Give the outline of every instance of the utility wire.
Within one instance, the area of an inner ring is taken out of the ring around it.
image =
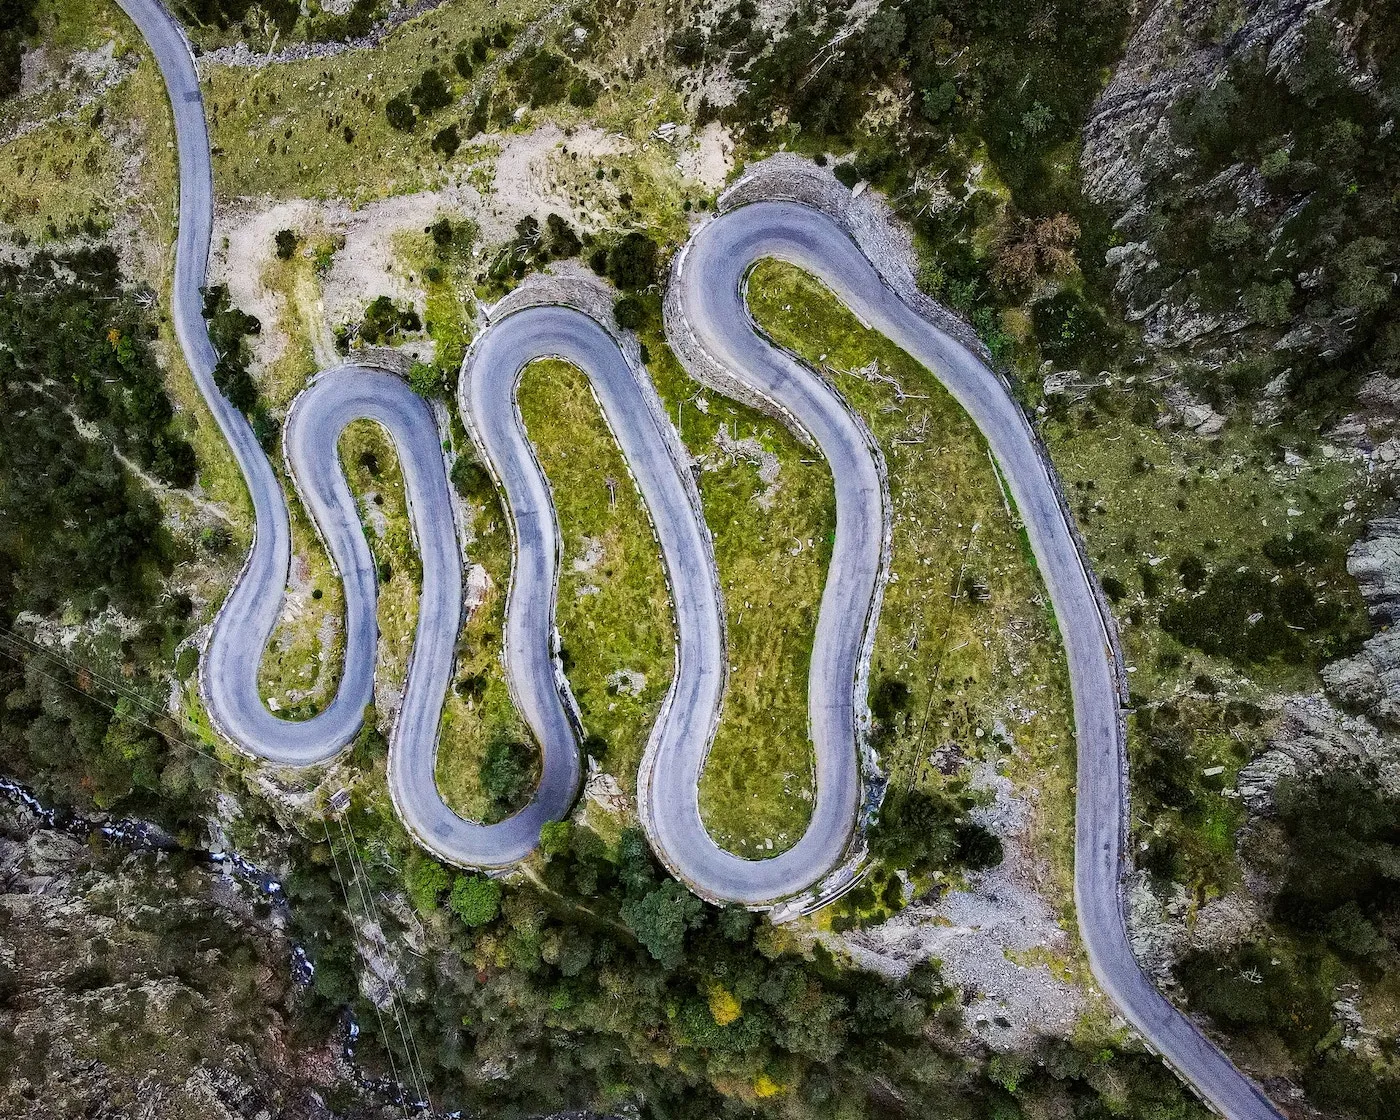
[[[172,746],[213,762],[231,774],[237,774],[235,768],[209,751],[170,733],[130,712],[124,712],[100,696],[33,663],[32,656],[41,655],[62,666],[80,679],[85,675],[157,719],[165,720],[199,731],[199,726],[187,718],[174,716],[137,692],[88,666],[69,658],[6,627],[0,627],[0,639],[16,649],[0,644],[0,652],[24,669],[31,669],[47,680],[69,690],[156,735]],[[389,987],[390,1002],[405,1050],[413,1090],[421,1100],[431,1105],[420,1055],[405,1012],[391,983]],[[368,875],[361,862],[357,864],[357,849],[352,826],[339,820],[352,874],[363,912],[382,929],[382,920],[368,884]],[[322,823],[339,878],[342,872],[324,817]],[[386,1045],[394,1080],[402,1087],[390,1047]],[[376,1013],[386,1040],[389,1035],[380,1008],[375,1004]],[[349,896],[342,878],[340,884],[348,915],[351,909]]]
[[[402,1083],[399,1078],[391,1046],[387,1044],[388,1033],[384,1023],[382,1013],[377,1003],[371,1001],[380,1025],[381,1035],[385,1040],[385,1049],[395,1083],[399,1090],[399,1098],[398,1103],[405,1120],[409,1117],[406,1105],[403,1100]],[[322,822],[328,846],[332,856],[338,882],[345,902],[347,918],[351,918],[351,906],[348,893],[328,827],[323,817]]]
[[[0,638],[6,639],[19,646],[27,652],[38,653],[58,662],[76,673],[85,673],[92,678],[101,682],[113,691],[137,704],[153,714],[183,723],[193,729],[200,730],[194,722],[184,717],[176,717],[134,689],[86,665],[67,657],[48,647],[9,628],[0,627]]]
[[[397,1009],[394,1013],[398,1016],[408,1058],[418,1081],[417,1089],[422,1100],[430,1104],[429,1096],[426,1089],[426,1080],[411,1029],[407,1022],[407,1012],[392,985],[390,985],[390,999]],[[362,859],[359,870],[376,924],[382,931],[383,924]],[[358,858],[358,844],[348,814],[337,819],[350,834],[352,861]]]
[[[215,763],[230,773],[236,775],[237,771],[233,766],[206,750],[179,738],[160,728],[121,711],[113,704],[67,680],[48,672],[12,651],[0,645],[0,653],[8,657],[23,668],[32,669],[42,677],[83,697],[105,708],[122,719],[128,720],[160,737],[170,745],[184,750],[205,760]]]

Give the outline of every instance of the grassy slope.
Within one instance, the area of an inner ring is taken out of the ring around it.
[[[470,520],[467,550],[470,563],[483,569],[487,581],[484,595],[471,611],[459,634],[454,687],[448,691],[440,727],[436,769],[437,783],[446,803],[462,816],[479,821],[486,818],[488,801],[480,783],[479,770],[489,740],[498,735],[529,742],[528,732],[515,709],[506,684],[501,656],[506,591],[510,572],[511,548],[505,514],[493,494],[483,501],[469,502]]]
[[[517,0],[497,5],[475,0],[444,5],[405,25],[376,50],[350,50],[329,61],[314,59],[259,68],[217,67],[212,70],[206,99],[210,118],[215,175],[226,195],[270,194],[291,197],[340,197],[356,203],[437,186],[443,178],[443,163],[429,146],[435,132],[455,121],[461,126],[470,115],[477,93],[488,87],[480,69],[470,84],[458,82],[459,103],[408,133],[390,128],[383,107],[389,98],[411,87],[424,69],[433,65],[450,68],[458,43],[505,19],[525,25],[545,10],[538,0]],[[454,162],[467,165],[482,152],[465,147]],[[348,143],[344,138],[346,128],[354,135]]]
[[[608,768],[626,788],[633,788],[641,753],[671,679],[674,653],[673,624],[664,571],[646,510],[582,372],[561,361],[533,363],[522,380],[519,404],[555,496],[563,542],[558,617],[565,666],[584,719],[586,734],[602,739]],[[624,671],[643,674],[645,683],[618,677]]]
[[[1271,708],[1278,693],[1316,688],[1316,673],[1308,666],[1273,663],[1246,668],[1180,645],[1152,621],[1156,608],[1177,586],[1176,563],[1187,554],[1200,555],[1211,568],[1257,562],[1258,547],[1275,534],[1318,528],[1325,536],[1355,532],[1377,495],[1354,461],[1315,456],[1299,467],[1275,463],[1252,428],[1229,427],[1215,440],[1135,424],[1128,416],[1100,411],[1097,423],[1085,424],[1082,417],[1049,426],[1050,449],[1069,488],[1100,577],[1117,577],[1130,590],[1116,608],[1135,692],[1149,698],[1174,697],[1191,732],[1189,772],[1194,773],[1205,810],[1148,822],[1139,811],[1134,818],[1139,841],[1167,832],[1186,860],[1182,876],[1199,904],[1240,880],[1234,842],[1245,815],[1232,795],[1238,770],[1265,741],[1269,727],[1222,719],[1222,705],[1201,693],[1198,683],[1208,678],[1224,686],[1226,696]],[[1143,741],[1134,722],[1129,748],[1135,784],[1143,780]],[[1322,523],[1328,512],[1340,510],[1349,499],[1361,506],[1334,529]],[[1146,565],[1157,572],[1163,589],[1153,598],[1145,593],[1140,570]],[[1332,575],[1341,587],[1351,583],[1340,569]],[[1362,611],[1352,584],[1353,610]]]
[[[673,652],[671,620],[663,570],[645,510],[582,372],[564,362],[546,361],[531,364],[522,380],[518,398],[525,424],[556,497],[563,547],[557,618],[565,662],[588,736],[599,739],[589,747],[628,790],[634,788],[637,765],[671,675]],[[437,778],[448,803],[464,814],[479,817],[484,806],[477,777],[483,750],[494,733],[524,735],[506,689],[499,661],[509,561],[509,543],[498,505],[476,509],[475,536],[468,553],[491,574],[491,590],[467,624],[459,650],[458,680],[479,676],[479,700],[454,693],[445,712]],[[645,678],[625,680],[616,675],[625,670]],[[614,481],[615,505],[611,500],[607,480]]]
[[[361,519],[381,576],[378,591],[377,616],[379,631],[375,692],[377,700],[401,692],[416,628],[422,569],[410,529],[406,493],[394,444],[385,429],[372,420],[355,420],[344,429],[338,447],[342,465],[361,510]]]
[[[983,439],[963,412],[930,373],[877,333],[864,329],[819,282],[790,266],[764,261],[751,277],[750,300],[757,319],[778,341],[823,367],[876,434],[889,468],[894,525],[892,570],[876,638],[871,684],[894,679],[908,687],[910,698],[880,761],[894,781],[960,788],[966,777],[955,769],[959,759],[1005,758],[999,764],[1035,802],[1032,842],[1048,859],[1067,914],[1072,865],[1074,759],[1066,671],[1049,612],[1017,524],[1006,505]],[[849,373],[874,361],[909,394],[901,405],[892,386]],[[986,587],[987,601],[954,591],[975,581]]]

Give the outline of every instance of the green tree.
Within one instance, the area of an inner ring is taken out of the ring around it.
[[[409,93],[409,99],[425,117],[453,103],[453,96],[451,87],[441,73],[436,68],[429,68],[423,72],[418,82]]]
[[[430,145],[431,150],[439,154],[445,159],[451,159],[460,148],[461,140],[456,123],[442,129],[434,135]]]
[[[490,801],[493,813],[498,819],[513,811],[522,801],[532,782],[536,753],[531,747],[508,735],[498,735],[489,742],[481,763],[479,773],[482,789]]]
[[[548,822],[541,828],[540,849],[547,856],[560,856],[566,854],[571,849],[574,829],[573,822],[566,820]]]
[[[481,926],[493,921],[499,912],[502,892],[500,884],[496,881],[480,875],[458,875],[453,885],[449,901],[450,908],[469,927]]]
[[[642,897],[624,903],[620,911],[622,918],[652,956],[667,969],[678,967],[683,958],[685,933],[703,920],[704,904],[676,881],[668,879],[661,886]]]
[[[435,859],[415,848],[410,852],[405,869],[405,886],[412,901],[420,911],[430,912],[438,909],[440,895],[454,885],[448,869]]]
[[[614,306],[614,317],[618,326],[624,329],[634,330],[640,327],[645,321],[645,311],[642,302],[633,296],[623,296],[617,300]]]
[[[959,810],[947,800],[919,790],[896,789],[888,794],[870,834],[871,849],[876,856],[889,865],[905,869],[914,874],[922,874],[948,865],[958,849]]]
[[[646,287],[655,281],[658,258],[658,246],[649,236],[634,230],[622,238],[612,246],[607,255],[607,275],[620,289],[633,290]]]

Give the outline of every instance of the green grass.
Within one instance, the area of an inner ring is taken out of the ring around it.
[[[983,437],[935,377],[882,336],[863,327],[822,284],[792,266],[765,260],[752,272],[748,297],[757,320],[778,341],[824,370],[872,430],[884,453],[889,471],[893,521],[893,561],[876,637],[871,673],[872,689],[889,680],[904,684],[909,696],[880,745],[882,763],[894,782],[963,789],[962,760],[991,758],[1021,787],[1035,790],[1031,843],[1047,861],[1063,901],[1060,912],[1071,921],[1074,756],[1067,677],[1062,652],[1033,566],[1027,562],[1020,525],[1005,502]],[[872,361],[907,394],[901,402],[893,385],[856,375]]]
[[[470,297],[471,284],[468,272],[470,243],[475,239],[475,232],[469,228],[463,231],[459,222],[459,232],[453,244],[439,249],[427,233],[402,233],[396,236],[394,244],[396,257],[408,270],[409,283],[421,283],[424,294],[424,329],[435,344],[434,362],[454,384],[473,334],[472,325],[473,303]]]
[[[292,539],[291,573],[277,624],[263,652],[258,676],[260,696],[283,718],[307,719],[327,708],[338,686],[344,657],[344,591],[310,520],[291,488],[283,483],[288,497]]]
[[[638,763],[671,677],[673,661],[672,620],[662,565],[645,509],[582,372],[565,362],[533,362],[522,379],[518,398],[525,425],[552,488],[563,539],[557,615],[565,667],[583,719],[589,750],[628,792],[634,792]],[[456,811],[480,819],[485,809],[478,771],[487,743],[500,734],[529,738],[512,705],[501,668],[500,648],[510,553],[502,511],[493,497],[473,504],[475,537],[467,552],[491,577],[491,589],[468,621],[459,647],[458,682],[476,678],[477,697],[455,688],[445,711],[436,775],[445,798]]]
[[[313,340],[324,333],[320,303],[321,293],[314,255],[317,245],[313,243],[284,261],[274,257],[263,271],[261,282],[264,287],[280,296],[276,330],[286,336],[286,344],[276,358],[259,371],[256,378],[260,394],[276,413],[284,411],[316,372],[318,367]]]
[[[1232,680],[1239,672],[1229,664],[1190,650],[1180,664],[1162,664],[1162,653],[1182,653],[1182,648],[1155,625],[1134,625],[1130,617],[1135,606],[1151,615],[1153,604],[1141,590],[1140,566],[1158,559],[1164,598],[1177,584],[1176,563],[1187,554],[1197,554],[1212,568],[1252,554],[1276,534],[1315,529],[1330,537],[1358,534],[1379,496],[1357,463],[1345,458],[1311,457],[1305,466],[1291,467],[1276,462],[1253,427],[1232,425],[1214,440],[1139,424],[1125,414],[1099,408],[1094,423],[1085,423],[1082,416],[1049,426],[1048,439],[1100,576],[1116,576],[1131,590],[1117,608],[1129,659],[1135,665],[1134,689],[1145,693],[1182,684],[1204,670]],[[1310,667],[1275,663],[1250,669],[1257,696],[1270,689],[1308,689],[1316,679]],[[1323,519],[1352,499],[1360,507],[1337,524]],[[1350,583],[1341,570],[1332,574],[1340,587]]]
[[[38,242],[74,236],[85,228],[106,231],[118,217],[166,194],[161,178],[171,170],[173,161],[154,150],[167,121],[161,111],[164,93],[157,70],[146,55],[143,43],[116,4],[98,0],[45,0],[34,11],[40,27],[39,40],[61,71],[76,51],[98,51],[113,42],[114,67],[120,71],[135,65],[135,70],[80,112],[73,112],[73,90],[41,89],[0,102],[0,135],[9,135],[21,125],[41,122],[38,128],[0,147],[0,220],[13,232]],[[139,159],[132,178],[125,174],[125,162],[144,148],[154,163]],[[131,144],[125,152],[112,142],[118,138]]]
[[[396,29],[376,50],[348,50],[330,59],[277,63],[257,68],[212,66],[207,91],[216,184],[222,196],[342,198],[354,204],[467,182],[488,199],[498,188],[496,168],[502,145],[551,124],[566,132],[590,126],[631,141],[622,151],[548,155],[551,190],[588,224],[644,226],[654,235],[678,245],[687,231],[685,204],[698,204],[705,191],[683,184],[672,147],[651,137],[658,125],[686,121],[684,106],[665,66],[635,67],[637,53],[653,54],[670,9],[649,1],[606,15],[582,52],[566,33],[575,25],[570,18],[544,24],[544,44],[555,53],[566,52],[598,84],[599,100],[586,110],[563,102],[530,109],[501,68],[524,47],[525,33],[462,80],[452,66],[457,44],[506,18],[523,27],[543,19],[551,9],[535,0],[515,0],[496,7],[477,0],[463,0],[434,9]],[[427,67],[436,67],[451,80],[455,103],[419,121],[411,133],[388,125],[384,105],[390,98],[409,89]],[[492,93],[492,118],[484,134],[470,139],[469,123],[478,97]],[[454,123],[464,143],[452,157],[445,158],[430,148],[435,134]]]
[[[511,564],[511,543],[504,511],[493,491],[468,501],[467,550],[468,563],[479,569],[478,576],[484,578],[484,593],[476,604],[468,603],[469,611],[458,638],[454,683],[445,699],[436,758],[436,782],[445,801],[460,816],[479,821],[489,817],[489,801],[480,782],[480,767],[489,743],[499,736],[530,743],[530,733],[515,708],[506,682],[501,654],[505,615],[505,603]],[[458,441],[459,452],[468,445]]]
[[[606,769],[628,790],[633,790],[641,754],[672,677],[674,651],[673,622],[663,567],[645,508],[582,371],[559,360],[532,363],[522,380],[519,397],[522,415],[553,491],[563,541],[557,617],[565,667],[581,711],[593,751],[602,751]]]
[[[727,849],[756,859],[777,854],[797,843],[807,827],[814,795],[812,750],[807,731],[806,679],[834,517],[834,495],[827,465],[770,417],[701,389],[680,367],[660,336],[650,332],[645,339],[651,355],[651,374],[692,455],[703,460],[699,483],[706,519],[714,536],[716,560],[725,601],[730,676],[720,722],[700,785],[701,816],[715,841]],[[724,454],[716,440],[722,424],[733,440],[755,439],[764,453],[776,456],[779,474],[771,491],[760,478],[757,457]]]
[[[378,422],[361,419],[347,425],[340,438],[338,447],[341,463],[360,509],[362,524],[380,574],[377,602],[379,638],[376,665],[376,697],[402,691],[416,630],[422,576],[421,565],[411,532],[406,492],[397,455],[391,437]]]

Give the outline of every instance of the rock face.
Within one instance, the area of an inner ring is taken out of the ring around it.
[[[1400,518],[1381,518],[1371,523],[1367,537],[1357,542],[1350,550],[1347,567],[1359,585],[1373,621],[1389,625],[1400,619]]]
[[[1144,5],[1122,61],[1092,110],[1084,131],[1081,164],[1085,193],[1117,216],[1115,227],[1122,241],[1105,256],[1127,319],[1140,325],[1145,346],[1160,352],[1183,351],[1213,367],[1226,361],[1251,321],[1241,310],[1204,310],[1180,271],[1163,267],[1152,249],[1149,217],[1195,158],[1173,134],[1173,114],[1189,95],[1212,89],[1226,74],[1233,60],[1261,51],[1271,71],[1287,67],[1297,55],[1309,18],[1329,5],[1323,0],[1247,0],[1232,20],[1223,5],[1157,0]],[[1267,203],[1269,191],[1257,168],[1238,163],[1189,189],[1183,201],[1229,213],[1232,208],[1252,209]]]
[[[1274,790],[1280,780],[1340,769],[1376,772],[1383,788],[1400,793],[1400,755],[1394,743],[1365,718],[1345,715],[1321,697],[1293,697],[1285,706],[1283,715],[1269,749],[1240,770],[1237,788],[1251,815],[1268,816],[1272,811]]]
[[[1169,111],[1188,90],[1208,88],[1223,75],[1232,59],[1267,43],[1270,66],[1281,65],[1295,52],[1307,18],[1327,5],[1319,0],[1249,0],[1239,29],[1216,40],[1221,29],[1211,25],[1216,18],[1215,5],[1178,3],[1174,0],[1157,0],[1142,18],[1113,77],[1096,104],[1084,133],[1085,143],[1081,157],[1086,192],[1096,200],[1128,209],[1145,190],[1150,173],[1170,166],[1175,154],[1169,126]]]
[[[1357,655],[1326,665],[1320,672],[1330,698],[1303,695],[1289,699],[1269,750],[1240,770],[1238,789],[1251,814],[1266,815],[1272,810],[1272,792],[1280,779],[1342,768],[1375,772],[1383,789],[1400,794],[1400,742],[1393,733],[1400,728],[1400,629],[1384,629],[1368,640]],[[1351,547],[1347,568],[1357,580],[1373,620],[1387,628],[1400,618],[1400,518],[1381,518],[1371,522],[1367,536]]]
[[[1353,545],[1348,557],[1348,569],[1358,582],[1372,619],[1385,629],[1368,640],[1357,655],[1326,666],[1321,673],[1329,694],[1346,710],[1367,716],[1386,729],[1400,729],[1400,629],[1387,629],[1400,619],[1400,518],[1381,518],[1371,523],[1367,536]]]
[[[1359,655],[1327,665],[1321,674],[1330,695],[1345,709],[1364,713],[1388,729],[1400,729],[1400,631],[1388,630],[1368,640]]]
[[[290,948],[283,936],[256,917],[251,896],[216,871],[158,853],[106,850],[44,825],[40,819],[0,798],[0,1116],[14,1119],[67,1116],[226,1120],[276,1116],[289,1120],[319,1120],[333,1116],[316,1090],[353,1078],[333,1046],[304,1051],[293,1042],[290,1030],[296,997],[289,970]],[[339,1115],[376,1116],[373,1109]]]

